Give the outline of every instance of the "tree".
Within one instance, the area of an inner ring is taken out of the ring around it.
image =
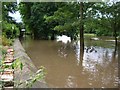
[[[78,33],[79,33],[78,27],[79,25],[79,20],[78,22],[79,16],[79,4],[77,2],[71,3],[72,2],[67,2],[65,3],[61,3],[61,5],[58,5],[58,9],[56,10],[52,16],[47,16],[45,17],[46,21],[46,22],[50,23],[51,22],[57,22],[56,26],[53,27],[53,30],[57,31],[61,34],[64,34],[71,37],[71,39],[75,39],[76,38]]]
[[[80,2],[80,52],[82,53],[80,53],[82,57],[81,58],[83,58],[83,53],[81,52],[84,52],[84,24],[83,17],[84,19],[83,13],[84,13],[83,9],[84,7],[83,2]],[[82,60],[83,59],[81,59],[81,60]]]
[[[112,29],[113,31],[113,21],[115,21],[116,19],[113,19],[113,16],[116,17],[118,18],[119,4],[111,5],[109,5],[103,2],[99,3],[101,2],[96,3],[86,2],[83,3],[83,10],[82,15],[83,17],[81,18],[81,14],[80,7],[82,4],[79,2],[68,2],[62,3],[64,2],[58,3],[31,3],[33,2],[29,3],[25,2],[20,4],[20,9],[25,26],[33,32],[35,38],[48,39],[48,36],[54,37],[56,33],[57,34],[59,35],[64,34],[71,37],[73,39],[77,37],[80,33],[81,31],[81,38],[82,36],[83,38],[82,33],[87,32],[91,33],[95,33],[98,35],[111,35]],[[118,25],[119,20],[117,19],[117,23],[118,24],[114,25],[117,29],[119,24]],[[113,15],[114,7],[117,7],[115,14]],[[82,31],[79,29],[83,27],[85,29]],[[80,19],[82,19],[81,22]],[[115,28],[114,32],[116,30]],[[114,35],[116,35],[115,33]],[[118,16],[115,16],[116,15]]]
[[[3,21],[7,21],[9,23],[15,23],[15,19],[14,21],[13,18],[9,16],[9,13],[15,13],[16,10],[17,12],[17,3],[15,2],[3,2],[2,5],[2,19]]]
[[[19,32],[19,30],[17,26],[16,28],[16,23],[14,19],[8,15],[10,14],[8,13],[15,13],[15,12],[17,9],[17,3],[13,2],[3,2],[2,5],[2,33],[3,31],[2,35],[6,36],[8,38],[13,38],[17,36],[18,36]]]
[[[113,5],[109,7],[108,8],[108,14],[110,14],[112,15],[112,18],[108,15],[107,18],[112,20],[109,20],[109,22],[111,25],[111,27],[113,31],[115,39],[115,44],[117,47],[117,31],[120,31],[120,26],[119,28],[120,24],[120,2],[114,3],[113,1]]]
[[[48,39],[48,37],[53,35],[53,30],[51,28],[55,25],[53,24],[57,24],[55,22],[49,23],[45,22],[45,21],[44,17],[47,16],[52,15],[56,9],[57,7],[56,3],[48,2],[50,3],[45,2],[47,3],[31,3],[25,2],[27,3],[23,2],[25,3],[20,4],[20,8],[19,8],[22,15],[23,20],[26,26],[28,26],[28,27],[34,34],[34,38],[37,39]]]
[[[120,29],[119,27],[120,23],[120,16],[119,18],[120,14],[120,2],[116,2],[116,4],[114,1],[113,3],[109,4],[111,3],[101,3],[101,6],[97,7],[97,11],[98,9],[100,14],[99,13],[98,18],[99,22],[98,22],[100,27],[106,28],[104,29],[109,31],[106,33],[110,32],[113,32],[113,36],[115,37],[115,44],[117,47],[117,34],[118,36],[117,31],[119,31]]]

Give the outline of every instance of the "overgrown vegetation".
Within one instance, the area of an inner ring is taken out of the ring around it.
[[[44,79],[46,74],[45,67],[41,66],[37,71],[37,72],[32,75],[31,76],[29,79],[22,81],[17,81],[17,85],[14,87],[18,87],[22,85],[26,87],[24,88],[31,88],[34,84],[36,82],[40,80]]]
[[[2,39],[2,45],[5,46],[11,46],[13,43],[13,39],[7,39],[3,34]]]
[[[27,88],[31,88],[35,82],[40,80],[44,79],[46,74],[45,67],[41,66],[37,71],[37,72],[32,74],[30,78],[29,76],[29,79],[23,81],[19,80],[21,81],[15,81],[13,82],[17,83],[15,87],[17,88],[18,87],[22,85],[24,85],[26,89]],[[18,59],[16,59],[11,66],[12,66],[12,68],[16,69],[14,70],[19,70],[20,68],[21,71],[19,75],[21,75],[21,74],[23,71],[24,66],[22,62]]]
[[[3,2],[2,5],[2,36],[7,38],[8,39],[12,39],[18,37],[20,32],[19,27],[17,25],[16,20],[15,22],[14,18],[10,17],[9,14],[10,13],[15,13],[17,10],[17,3],[15,2]]]
[[[20,33],[20,29],[24,28],[23,27],[23,24],[22,23],[18,23],[14,20],[15,19],[11,17],[10,18],[9,13],[14,13],[18,10],[17,3],[15,2],[3,2],[2,5],[2,36],[0,38],[2,42],[2,44],[0,44],[0,51],[3,51],[0,54],[0,77],[1,75],[4,71],[6,69],[11,69],[9,70],[20,68],[21,71],[23,71],[23,67],[24,67],[22,62],[18,59],[13,62],[12,65],[8,65],[4,63],[6,56],[8,48],[12,46],[15,38],[19,37]],[[24,81],[26,82],[19,82],[18,85],[21,83],[21,84],[25,84],[26,87],[32,87],[33,83],[37,82],[36,81],[41,79],[45,77],[45,69],[46,68],[42,67],[33,75],[35,76],[30,77],[29,80]],[[1,80],[0,81],[0,89],[3,88],[4,88],[4,84],[5,82]]]
[[[4,37],[8,37],[6,38],[11,39],[18,37],[20,33],[19,28],[14,24],[9,23],[6,21],[4,21],[3,24],[3,28],[2,29],[3,33],[2,33]]]

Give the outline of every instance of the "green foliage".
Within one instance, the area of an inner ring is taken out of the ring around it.
[[[24,81],[19,81],[17,85],[17,86],[24,85],[26,87],[24,88],[29,88],[33,86],[35,82],[39,81],[40,80],[44,79],[46,74],[45,67],[41,66],[40,69],[36,70],[38,71],[32,75],[31,76],[30,78]]]
[[[6,48],[5,50],[1,44],[0,47],[0,51],[2,51],[2,53],[0,53],[0,55],[5,55],[7,53]],[[0,58],[1,58],[1,57],[0,56]]]
[[[57,34],[58,35],[65,34],[68,36],[73,37],[77,37],[80,32],[80,28],[81,24],[80,19],[80,3],[76,2],[55,3],[50,3],[46,2],[48,3],[21,3],[20,5],[20,9],[24,22],[29,29],[34,33],[34,37],[41,38],[45,39],[46,38],[53,35],[53,33]],[[120,27],[120,16],[119,18],[120,10],[120,2],[115,3],[111,4],[106,3],[102,2],[92,3],[94,2],[84,2],[83,14],[83,18],[84,30],[85,33],[94,33],[100,36],[101,35],[114,35],[115,32],[120,30],[119,25]]]
[[[11,39],[17,37],[18,36],[20,32],[18,28],[15,24],[11,24],[5,21],[3,23],[3,33],[6,37]]]
[[[54,12],[55,13],[51,16],[47,16],[43,17],[47,20],[45,21],[49,23],[52,22],[57,22],[56,26],[53,27],[53,30],[59,31],[60,33],[65,34],[71,37],[75,37],[78,33],[78,29],[79,25],[78,22],[79,18],[78,20],[79,14],[79,4],[75,3],[64,3],[63,5],[59,6],[58,10]]]
[[[20,68],[20,70],[23,70],[23,63],[18,59],[16,59],[12,64],[12,68],[15,69]]]
[[[120,12],[120,7],[119,9],[120,5],[120,2],[114,3],[116,2],[111,2],[111,4],[109,3],[100,3],[96,5],[96,9],[100,11],[98,12],[101,13],[97,15],[98,23],[97,21],[97,26],[101,28],[98,28],[97,34],[98,33],[99,33],[103,35],[113,35],[117,34],[117,33],[120,29],[119,27],[120,23],[120,16],[119,18]]]
[[[44,17],[45,15],[49,15],[53,14],[53,13],[56,9],[56,7],[55,3],[46,3],[48,2],[44,3],[24,3],[26,2],[20,4],[20,8],[19,8],[22,15],[23,20],[26,25],[25,26],[33,32],[34,36],[34,38],[43,39],[48,39],[48,36],[51,35],[52,35],[53,31],[51,29],[52,25],[56,24],[54,23],[46,23]]]
[[[6,50],[2,49],[2,54],[6,54],[7,53]]]
[[[7,39],[4,34],[2,37],[2,45],[5,46],[11,46],[13,44],[13,40],[11,39]]]
[[[15,13],[13,12],[17,11],[17,3],[15,2],[3,2],[2,5],[2,17],[3,21],[7,21],[9,23],[14,23],[16,22],[12,19],[13,18],[9,16],[9,13]]]
[[[15,2],[3,2],[2,5],[2,30],[3,36],[9,39],[12,39],[18,36],[19,34],[19,30],[17,26],[16,27],[16,23],[15,21],[11,16],[10,18],[9,13],[15,13],[16,10],[17,12],[17,3]],[[5,40],[4,42],[6,43]]]
[[[32,77],[31,76],[29,80],[26,80],[26,87],[28,87],[28,88],[32,87],[32,86],[35,82],[40,80],[44,78],[46,74],[45,69],[45,67],[41,66],[39,70],[38,68],[38,70]]]
[[[32,86],[35,82],[44,78],[46,73],[45,71],[45,67],[41,66],[39,70],[38,68],[38,71],[29,78],[29,79],[18,83],[18,86],[23,84],[24,85],[28,88],[32,87]],[[12,68],[15,69],[20,69],[22,71],[24,66],[23,64],[19,59],[19,58],[15,60],[12,64]],[[22,73],[23,72],[21,72],[21,73]]]

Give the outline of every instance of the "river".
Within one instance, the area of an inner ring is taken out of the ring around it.
[[[48,40],[32,40],[31,38],[27,37],[23,40],[22,39],[22,44],[25,49],[27,53],[30,57],[37,68],[41,67],[39,66],[44,66],[46,69],[47,74],[46,75],[45,80],[47,83],[49,87],[54,88],[117,88],[118,86],[119,79],[118,74],[118,52],[114,50],[115,46],[113,41],[107,41],[105,37],[104,38],[100,38],[100,40],[90,40],[89,37],[86,37],[85,40],[85,48],[83,58],[82,62],[80,58],[80,53],[82,53],[84,52],[80,52],[80,41],[74,41],[67,43],[57,42],[55,39],[54,41]]]

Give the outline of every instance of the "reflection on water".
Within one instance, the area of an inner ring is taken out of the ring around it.
[[[75,77],[71,76],[68,76],[67,80],[66,78],[66,83],[65,87],[73,88],[74,87],[78,87],[75,81]]]
[[[73,44],[75,48],[74,52],[75,50],[76,61],[77,59],[77,65],[79,65],[80,61],[80,41],[77,41],[73,43]]]
[[[118,52],[114,52],[114,43],[112,42],[105,42],[104,40],[98,41],[85,40],[85,47],[84,51],[80,51],[80,41],[74,41],[67,43],[58,42],[54,41],[37,40],[33,40],[29,39],[23,41],[23,45],[25,48],[28,54],[31,58],[36,66],[36,67],[45,66],[47,70],[46,81],[50,87],[54,87],[78,88],[90,88],[94,87],[97,88],[101,88],[110,87],[108,88],[118,87],[118,80],[119,82],[118,73]],[[83,58],[80,57],[84,56],[83,57]]]

